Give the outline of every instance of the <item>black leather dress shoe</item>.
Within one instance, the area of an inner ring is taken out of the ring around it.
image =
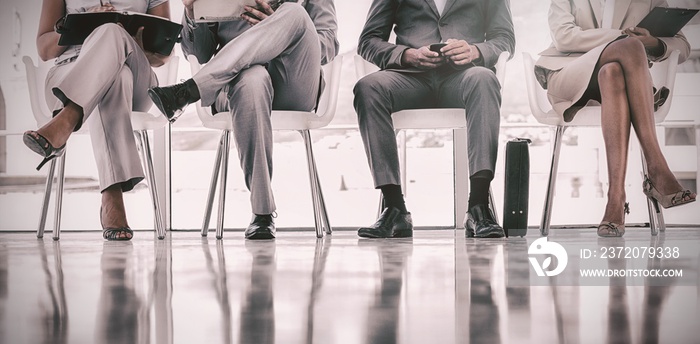
[[[157,107],[167,118],[170,122],[174,122],[183,112],[184,108],[188,105],[198,100],[199,97],[195,96],[190,93],[188,84],[184,83],[179,83],[171,86],[159,87],[152,87],[148,89],[148,95]]]
[[[398,209],[394,207],[387,207],[382,213],[375,223],[369,227],[363,227],[358,229],[358,236],[365,238],[399,238],[412,237],[413,228],[411,214],[409,213],[403,213]]]
[[[466,234],[467,237],[485,238],[501,238],[505,236],[504,230],[495,220],[492,212],[487,205],[480,204],[471,207],[467,213],[467,218],[465,222]]]
[[[245,238],[248,239],[253,240],[274,239],[276,230],[274,222],[272,215],[255,215],[252,221],[245,231]]]

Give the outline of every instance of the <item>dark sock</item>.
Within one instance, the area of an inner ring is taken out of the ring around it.
[[[184,84],[187,88],[188,92],[190,96],[190,100],[189,98],[187,102],[192,103],[197,101],[201,98],[200,97],[199,91],[197,86],[193,79],[190,78],[184,82]]]
[[[470,186],[469,184],[470,191],[468,203],[468,209],[470,209],[476,205],[487,205],[491,180],[493,179],[493,172],[486,170],[481,170],[474,174],[470,178]]]
[[[407,213],[405,203],[400,185],[389,184],[389,185],[380,186],[380,189],[383,195],[385,202],[386,207],[394,207],[398,209],[403,213]]]

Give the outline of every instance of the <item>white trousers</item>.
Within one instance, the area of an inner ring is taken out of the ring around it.
[[[132,111],[148,111],[152,103],[146,92],[149,87],[157,85],[157,79],[145,55],[132,37],[121,27],[115,24],[106,24],[95,29],[83,44],[79,56],[73,61],[55,66],[49,71],[46,82],[47,104],[55,110],[61,110],[69,100],[83,109],[83,122],[87,122],[97,166],[101,191],[115,184],[121,184],[122,191],[129,191],[145,177],[139,158],[130,118]],[[77,130],[83,124],[79,123]]]

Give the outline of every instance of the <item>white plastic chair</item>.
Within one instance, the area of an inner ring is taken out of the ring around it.
[[[406,194],[406,155],[405,130],[412,129],[453,129],[454,183],[455,187],[454,194],[454,215],[455,225],[458,230],[464,228],[464,219],[466,215],[467,201],[468,181],[466,177],[468,174],[466,129],[467,125],[464,108],[425,108],[423,109],[407,109],[392,113],[392,120],[396,134],[399,138],[400,171],[402,187]],[[365,60],[359,55],[354,55],[356,75],[358,80],[371,73],[379,71],[379,67]],[[506,65],[509,56],[509,52],[501,52],[495,66],[497,78],[502,88],[504,84]],[[490,194],[490,206],[497,218],[495,205],[491,191]],[[380,201],[379,212],[383,210],[383,206]]]
[[[553,109],[547,98],[546,90],[541,87],[535,78],[534,71],[535,62],[530,53],[523,52],[525,73],[530,108],[536,120],[540,123],[555,127],[554,130],[555,134],[552,153],[552,158],[545,201],[540,229],[542,235],[547,236],[549,232],[553,202],[553,194],[555,186],[562,138],[564,132],[568,127],[577,126],[601,126],[601,109],[600,105],[587,106],[579,110],[571,122],[565,122]],[[651,72],[654,85],[659,89],[664,86],[670,90],[667,101],[653,114],[656,123],[663,122],[668,113],[671,106],[679,54],[679,51],[673,51],[667,60],[654,63]],[[647,199],[651,233],[653,235],[657,235],[659,229],[664,232],[665,226],[662,211],[660,207],[654,205],[651,200]],[[647,175],[647,168],[646,163],[642,154],[642,163],[643,173]]]
[[[326,127],[335,116],[342,63],[342,56],[337,56],[334,60],[323,66],[323,70],[326,81],[326,86],[322,94],[316,111],[293,111],[273,110],[271,119],[273,130],[289,130],[298,131],[304,140],[309,174],[316,233],[317,238],[323,237],[323,231],[331,235],[332,229],[329,222],[312,147],[310,130]],[[212,115],[211,110],[202,106],[200,100],[196,104],[196,112],[204,127],[211,129],[222,130],[222,134],[217,152],[201,233],[202,236],[207,236],[213,203],[213,199],[216,192],[216,185],[219,184],[218,220],[216,227],[216,239],[223,239],[224,209],[231,133],[234,129],[229,112],[223,112]],[[196,74],[201,67],[195,56],[191,55],[188,58],[192,75]],[[219,182],[219,173],[221,173],[221,179]]]
[[[161,215],[159,200],[157,192],[149,139],[147,131],[163,128],[168,122],[162,114],[158,113],[141,112],[133,111],[131,117],[132,125],[141,155],[142,162],[145,167],[146,176],[154,210],[155,229],[159,239],[163,239],[165,235],[165,229]],[[53,66],[53,62],[41,62],[37,66],[30,56],[24,56],[22,60],[25,64],[31,107],[38,127],[44,126],[52,117],[45,98],[44,85],[48,71]],[[68,144],[62,155],[52,160],[47,177],[40,220],[37,232],[38,239],[43,237],[55,170],[58,163],[57,189],[54,218],[53,239],[59,241],[63,190],[65,171],[65,160]],[[163,85],[175,83],[179,57],[173,56],[165,65],[154,69],[159,80],[164,81]],[[84,125],[78,133],[87,133],[87,129]]]

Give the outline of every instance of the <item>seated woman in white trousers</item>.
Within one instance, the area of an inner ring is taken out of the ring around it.
[[[168,57],[146,51],[142,47],[142,29],[133,37],[118,24],[105,24],[94,30],[81,46],[58,46],[59,35],[55,30],[54,24],[67,13],[115,11],[128,11],[152,14],[169,19],[169,4],[167,0],[116,0],[112,3],[92,0],[43,0],[42,9],[37,37],[37,49],[40,57],[44,60],[55,58],[55,66],[49,71],[46,82],[47,101],[50,108],[54,108],[54,118],[36,131],[27,131],[22,139],[30,149],[44,157],[39,169],[48,161],[62,154],[69,136],[81,127],[91,114],[96,117],[87,122],[96,160],[102,197],[100,215],[104,238],[108,240],[130,240],[134,234],[127,222],[122,193],[130,190],[145,177],[139,159],[130,119],[131,111],[147,111],[152,104],[147,94],[148,87],[156,85],[157,81],[151,66],[159,66],[165,63]]]
[[[689,44],[682,32],[673,37],[652,37],[647,29],[635,27],[655,6],[668,7],[666,0],[552,0],[549,15],[549,24],[553,41],[552,46],[540,54],[535,70],[538,80],[548,91],[548,97],[554,109],[567,122],[573,119],[577,111],[590,102],[599,102],[601,106],[601,123],[607,159],[609,180],[608,199],[603,219],[596,232],[603,237],[621,237],[624,233],[625,213],[629,212],[624,186],[630,135],[633,126],[648,164],[648,172],[643,185],[645,195],[666,208],[692,202],[697,198],[695,193],[683,189],[669,168],[658,143],[654,121],[654,94],[648,61],[660,61],[667,58],[673,50],[680,50],[680,63],[687,59],[690,51]]]

